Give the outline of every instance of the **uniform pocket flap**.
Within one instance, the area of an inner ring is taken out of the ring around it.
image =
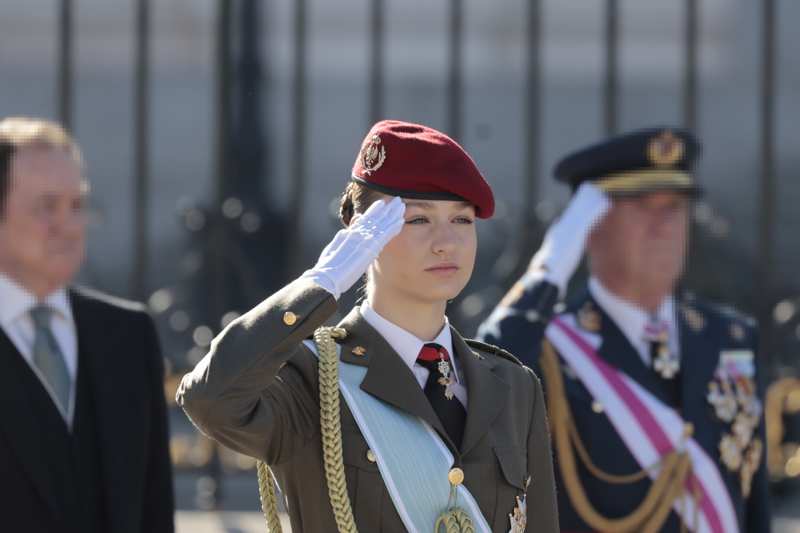
[[[496,446],[494,450],[504,476],[508,483],[522,490],[525,490],[525,480],[528,476],[526,465],[526,453],[522,448],[515,446]]]

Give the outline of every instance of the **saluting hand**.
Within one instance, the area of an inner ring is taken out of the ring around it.
[[[387,203],[383,200],[376,201],[362,214],[358,214],[353,217],[348,227],[337,232],[333,239],[323,250],[315,266],[304,273],[302,277],[311,277],[336,298],[353,286],[377,257],[385,245],[403,229],[405,205],[399,197],[395,197]]]
[[[551,225],[546,234],[542,245],[531,261],[531,271],[545,271],[545,278],[557,285],[563,293],[570,278],[580,262],[583,255],[588,235],[595,225],[600,222],[611,207],[612,203],[607,195],[592,183],[584,182],[579,187],[562,215]]]

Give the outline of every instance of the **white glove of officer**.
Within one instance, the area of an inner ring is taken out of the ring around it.
[[[337,299],[357,282],[387,243],[401,231],[404,224],[405,204],[398,196],[387,203],[383,200],[375,201],[363,214],[354,216],[349,226],[337,232],[333,239],[323,250],[315,266],[303,274],[300,278],[310,278],[333,295]]]
[[[581,260],[589,233],[608,211],[612,204],[607,195],[593,184],[586,182],[581,184],[565,210],[546,232],[542,245],[531,261],[528,275],[538,280],[543,278],[558,286],[562,296],[570,279]]]

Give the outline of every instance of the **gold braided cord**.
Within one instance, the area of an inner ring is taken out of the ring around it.
[[[638,472],[626,475],[617,475],[606,472],[595,465],[579,436],[574,420],[571,417],[565,421],[568,425],[568,429],[570,437],[581,460],[592,475],[610,484],[627,484],[634,483],[646,478],[648,473],[648,469],[643,469]]]
[[[330,501],[339,533],[357,533],[357,531],[347,490],[343,459],[341,424],[338,361],[338,348],[333,338],[343,338],[347,335],[344,329],[322,327],[314,331],[314,338],[319,354],[319,373],[320,417],[324,466]]]
[[[657,532],[666,520],[675,500],[682,497],[685,483],[691,471],[691,460],[685,452],[673,451],[662,458],[660,471],[639,506],[628,515],[620,518],[610,519],[600,514],[591,504],[579,477],[573,446],[578,450],[579,457],[590,471],[601,479],[617,483],[627,480],[642,479],[641,472],[627,476],[616,476],[602,471],[588,459],[588,453],[575,427],[571,411],[565,395],[563,379],[555,350],[546,339],[543,343],[541,365],[546,385],[551,428],[558,454],[560,471],[570,499],[577,512],[590,528],[600,531],[631,532]]]
[[[344,338],[347,332],[340,328],[318,328],[313,335],[319,354],[319,374],[320,414],[324,465],[329,495],[338,531],[342,533],[357,533],[347,490],[344,470],[340,416],[338,372],[338,351],[334,338]],[[282,533],[277,511],[277,502],[271,469],[260,460],[257,465],[260,498],[269,533]]]
[[[273,475],[267,464],[261,461],[257,461],[256,465],[257,469],[259,492],[262,510],[266,520],[268,533],[282,533],[282,529],[278,515],[277,506],[277,500],[275,492]]]

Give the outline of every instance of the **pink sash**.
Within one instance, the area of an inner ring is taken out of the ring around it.
[[[546,331],[546,336],[560,355],[569,365],[593,397],[604,406],[606,415],[640,466],[648,469],[652,479],[659,473],[652,468],[663,456],[676,449],[687,450],[692,462],[692,471],[686,482],[686,493],[673,504],[674,510],[681,515],[688,528],[694,528],[696,520],[698,533],[739,533],[738,520],[728,491],[715,462],[694,439],[683,437],[685,422],[674,409],[662,402],[627,375],[611,367],[595,352],[601,341],[600,336],[578,329],[572,315],[562,315],[552,321]],[[695,513],[695,503],[691,494],[698,490],[700,497],[699,513]]]

